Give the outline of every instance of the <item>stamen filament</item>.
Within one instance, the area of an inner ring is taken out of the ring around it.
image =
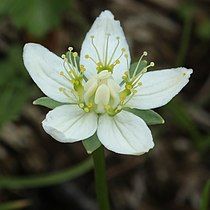
[[[115,54],[120,42],[119,41],[119,37],[115,38],[117,39],[117,43],[113,52],[111,56],[107,65],[111,65],[110,64],[114,56],[114,54]]]
[[[79,70],[76,60],[77,54],[75,51],[73,54],[75,66],[77,70]]]
[[[107,65],[108,53],[109,40],[110,34],[107,34],[106,48],[105,51],[105,57],[104,61],[105,59],[104,63],[105,67]]]
[[[129,71],[129,67],[128,58],[128,54],[125,54],[126,62],[128,73]],[[129,74],[129,79],[130,77],[130,72]]]
[[[154,65],[154,62],[151,62],[149,65],[144,68],[143,69],[137,76],[133,77],[132,81],[131,81],[134,87],[136,84],[137,84],[144,74],[145,73],[146,73],[148,68],[151,67],[155,66]]]
[[[121,60],[120,59],[124,53],[125,52],[122,48],[122,51],[120,55],[115,61],[114,64],[117,60]]]
[[[124,106],[128,103],[135,94],[135,92],[132,92],[132,96],[131,94],[130,96],[125,103],[124,102],[123,104],[124,100],[121,105]]]
[[[70,64],[69,64],[68,60],[67,63],[69,67],[69,68],[76,78],[78,76],[77,71],[74,66],[73,63],[71,56],[71,50],[69,54],[68,52],[68,57],[70,61]],[[70,65],[71,64],[71,67]]]
[[[71,92],[75,98],[78,104],[80,103],[78,102],[80,102],[78,97],[77,96],[76,94],[75,96],[75,92],[77,92],[73,89],[71,89]]]
[[[71,97],[66,93],[66,89],[61,87],[60,89],[59,87],[59,91],[63,92],[64,95],[68,97]]]
[[[97,66],[97,63],[92,57],[88,56],[87,58],[91,59]]]
[[[141,62],[143,57],[146,56],[147,56],[147,52],[145,52],[147,51],[143,52],[142,56],[140,58],[134,71],[133,76],[135,77],[136,74],[139,66]]]
[[[98,50],[93,41],[94,37],[95,36],[91,36],[91,41],[94,48],[96,52],[98,58],[101,63],[102,63],[102,61],[99,54]],[[91,57],[90,56],[90,58],[91,58]]]
[[[63,66],[67,74],[68,74],[71,79],[75,79],[75,75],[73,70],[71,69],[69,65],[68,66],[70,71],[69,72],[65,65],[66,62],[64,60]],[[72,75],[73,73],[73,77]]]
[[[70,75],[70,70],[69,72],[65,65],[66,62],[64,60],[63,65],[63,66],[67,74],[69,75],[71,79],[74,79],[74,77],[72,77],[71,73]]]
[[[60,72],[60,75],[64,77],[67,81],[71,82],[71,81],[67,76],[66,78],[66,74],[65,76],[63,72]]]

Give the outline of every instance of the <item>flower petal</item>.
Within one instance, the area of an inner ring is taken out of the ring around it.
[[[48,113],[45,119],[42,123],[44,130],[55,139],[58,141],[66,143],[69,142],[74,142],[85,139],[93,135],[95,132],[97,128],[97,115],[93,112],[86,113],[76,105],[63,105],[56,108]]]
[[[193,72],[192,69],[188,69],[182,67],[178,68],[175,68],[156,71],[153,71],[145,73],[141,79],[142,86],[138,87],[137,92],[125,106],[140,109],[151,109],[159,107],[164,105],[170,101],[173,97],[179,93],[184,86],[188,83],[190,75]]]
[[[97,65],[90,59],[86,59],[85,56],[88,55],[94,60],[98,63],[100,61],[98,56],[99,54],[100,58],[103,64],[110,60],[113,54],[112,63],[117,60],[122,53],[122,48],[126,49],[124,53],[128,55],[128,65],[130,65],[130,59],[129,48],[121,26],[119,21],[114,20],[114,16],[111,12],[106,10],[100,14],[100,16],[96,19],[91,28],[87,34],[82,45],[80,56],[80,64],[84,65],[87,70],[85,73],[88,78],[93,75],[97,73],[96,69]],[[127,66],[127,61],[124,55],[119,59],[120,63],[115,66],[113,75],[114,79],[118,82],[122,81],[121,77],[126,70],[128,70],[129,66]],[[119,45],[118,42],[117,37],[119,37]],[[108,48],[107,45],[107,38],[108,40]],[[105,58],[107,53],[107,59]],[[93,39],[91,38],[93,35]],[[98,50],[98,55],[97,54]]]
[[[100,116],[99,121],[97,133],[99,139],[102,144],[107,148],[117,153],[125,154],[138,155],[142,154],[149,151],[149,149],[153,148],[154,144],[152,138],[151,132],[144,121],[142,119],[131,113],[126,111],[122,111],[116,115],[117,116],[112,117],[106,114]]]
[[[24,64],[30,75],[39,88],[41,89],[44,94],[53,99],[60,102],[72,102],[74,101],[70,94],[68,98],[63,92],[59,91],[59,88],[65,88],[67,93],[70,93],[70,89],[72,85],[71,85],[69,81],[59,74],[62,70],[65,75],[65,71],[63,65],[63,59],[62,59],[44,47],[38,44],[33,43],[29,43],[24,46],[23,57]]]

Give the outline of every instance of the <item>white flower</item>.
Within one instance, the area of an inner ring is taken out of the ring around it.
[[[159,107],[164,105],[170,101],[188,82],[192,69],[178,68],[156,71],[147,72],[148,67],[155,65],[152,63],[144,67],[142,71],[138,72],[138,66],[133,74],[129,73],[130,63],[130,57],[128,45],[121,27],[119,21],[116,21],[110,11],[103,11],[95,21],[90,30],[87,34],[83,43],[80,55],[80,65],[77,64],[78,55],[70,47],[68,53],[60,58],[39,44],[29,43],[25,45],[23,56],[25,66],[34,81],[45,95],[57,101],[65,103],[64,105],[57,107],[48,113],[45,119],[42,123],[44,130],[54,138],[61,142],[74,142],[86,139],[91,136],[96,132],[100,142],[107,148],[117,153],[137,155],[142,154],[149,151],[154,145],[150,130],[142,119],[135,115],[122,109],[129,107],[145,110]],[[145,52],[140,59],[138,64],[146,54]]]

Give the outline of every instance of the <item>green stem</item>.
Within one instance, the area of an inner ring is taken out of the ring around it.
[[[192,29],[193,17],[194,13],[193,8],[194,10],[193,6],[189,5],[192,7],[190,11],[185,15],[184,19],[184,23],[182,37],[181,37],[179,49],[178,54],[176,61],[176,66],[180,66],[184,65],[185,62],[188,49],[189,48],[190,36]],[[193,0],[192,1],[188,1],[193,5]]]
[[[59,171],[41,175],[35,175],[27,177],[4,177],[0,176],[0,189],[4,188],[8,189],[12,189],[42,187],[56,184],[69,180],[73,179],[83,174],[92,168],[93,164],[93,163],[92,159],[88,159],[79,164],[75,166],[71,166],[70,168]]]
[[[201,203],[200,210],[208,210],[209,202],[209,196],[210,192],[209,194],[210,190],[210,180],[208,180],[203,190],[202,194]]]
[[[22,209],[27,207],[31,205],[32,203],[28,200],[17,200],[8,202],[4,203],[1,203],[0,206],[0,210],[9,210]]]
[[[110,210],[109,200],[108,195],[107,182],[106,178],[105,161],[104,149],[103,146],[100,146],[99,148],[92,153],[94,163],[95,173],[95,177],[96,191],[99,208],[99,210]]]

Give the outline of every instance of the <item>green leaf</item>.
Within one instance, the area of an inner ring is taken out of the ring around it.
[[[43,106],[48,108],[53,109],[57,107],[66,104],[64,103],[58,102],[48,97],[43,97],[36,99],[33,103],[34,105],[38,105]]]
[[[203,190],[202,195],[200,210],[208,210],[209,203],[209,199],[210,185],[210,180],[208,180]]]
[[[147,65],[147,61],[146,60],[142,60],[139,65],[138,64],[138,62],[136,62],[132,64],[131,65],[129,71],[131,78],[132,76],[133,75],[135,70],[136,70],[137,64],[139,66],[138,67],[136,73],[137,74],[141,72]]]
[[[87,139],[82,141],[83,145],[85,148],[88,154],[90,154],[100,147],[101,145],[100,141],[99,141],[96,132],[95,134]]]
[[[137,109],[125,108],[124,110],[128,111],[138,116],[143,119],[146,123],[146,124],[150,125],[163,124],[165,121],[164,120],[159,114],[152,110],[141,110]]]
[[[0,96],[0,127],[7,122],[11,120],[15,120],[18,116],[22,110],[29,96],[33,94],[33,88],[29,83],[29,78],[30,78],[24,68],[22,60],[22,46],[12,46],[9,50],[7,56],[1,60],[0,65],[1,72],[0,81],[0,87],[1,91]]]
[[[206,19],[208,18],[205,19],[199,23],[197,27],[196,28],[196,32],[199,37],[200,38],[204,40],[209,40],[210,38],[210,18]]]
[[[189,16],[193,16],[191,15],[195,12],[196,8],[196,5],[192,2],[194,1],[189,2],[191,1],[183,1],[180,5],[177,10],[179,16],[184,19],[187,17],[188,18]]]
[[[62,2],[58,0],[44,0],[46,1],[38,0],[1,0],[0,9],[0,14],[3,15],[9,15],[16,27],[26,29],[27,31],[35,36],[40,37],[44,35],[51,30],[59,25],[61,21],[61,19],[65,11],[67,11],[71,8],[72,4],[72,0],[62,0]]]

